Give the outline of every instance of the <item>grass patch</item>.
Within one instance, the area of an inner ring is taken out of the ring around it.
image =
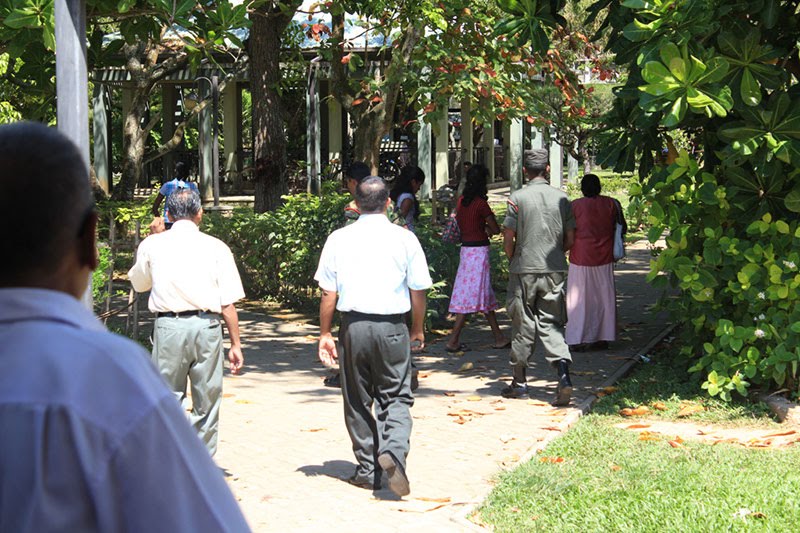
[[[763,403],[725,403],[699,394],[697,384],[688,379],[684,362],[671,357],[667,346],[649,364],[641,364],[631,376],[620,383],[616,391],[600,399],[594,411],[526,464],[501,476],[498,484],[476,514],[478,519],[500,531],[620,531],[786,531],[796,529],[800,506],[796,495],[800,489],[800,476],[796,472],[796,465],[800,464],[800,445],[785,449],[762,449],[687,441],[673,448],[664,436],[642,441],[636,432],[613,427],[621,422],[636,423],[636,418],[623,418],[618,414],[621,408],[662,404],[664,411],[652,409],[647,418],[674,420],[682,406],[691,403],[706,408],[685,420],[729,427],[777,427]]]

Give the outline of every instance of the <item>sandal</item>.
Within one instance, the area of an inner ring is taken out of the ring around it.
[[[464,343],[460,343],[457,347],[454,348],[449,346],[446,346],[446,352],[451,353],[461,352],[466,351],[468,350],[468,346]]]

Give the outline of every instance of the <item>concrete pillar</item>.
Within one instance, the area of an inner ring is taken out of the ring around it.
[[[320,194],[321,190],[320,178],[321,126],[318,84],[319,86],[318,71],[318,63],[312,63],[309,69],[309,75],[306,96],[306,105],[308,126],[307,143],[307,167],[308,187],[307,189],[310,194]]]
[[[234,190],[238,191],[241,180],[239,158],[241,143],[241,94],[238,83],[234,80],[228,80],[222,94],[223,126],[222,124],[224,156],[224,177],[234,185]]]
[[[213,198],[213,146],[214,148],[213,135],[213,105],[208,105],[200,111],[199,120],[199,129],[198,133],[199,139],[199,158],[200,164],[198,186],[201,197],[204,202],[210,202]],[[212,88],[210,83],[203,79],[198,81],[203,100],[212,98]]]
[[[484,124],[484,130],[481,144],[484,149],[485,158],[486,158],[484,163],[488,170],[491,181],[495,181],[498,179],[495,175],[496,170],[495,167],[495,160],[494,139],[495,135],[494,124],[494,120],[490,120],[488,123]]]
[[[340,169],[343,165],[343,114],[341,105],[336,98],[327,98],[328,128],[328,163],[332,165],[332,162],[337,161]]]
[[[522,187],[523,171],[523,124],[522,119],[513,119],[510,123],[508,131],[508,143],[509,147],[508,154],[508,172],[511,190],[514,191]]]
[[[530,139],[531,143],[530,148],[533,149],[541,149],[544,147],[544,143],[543,132],[539,129],[532,125],[530,132]]]
[[[176,123],[177,101],[177,90],[175,85],[169,84],[161,84],[162,98],[162,135],[163,141],[167,141],[174,135]],[[162,173],[162,179],[168,181],[174,178],[175,156],[174,152],[170,151],[163,156]]]
[[[550,183],[553,187],[563,188],[563,147],[557,143],[555,139],[555,135],[552,133],[550,137],[551,141],[549,150],[550,170]]]
[[[448,153],[449,143],[449,123],[448,116],[445,114],[437,123],[434,131],[435,141],[435,178],[432,182],[432,188],[436,189],[450,182]]]
[[[418,113],[418,119],[419,129],[417,135],[417,164],[426,176],[425,180],[421,186],[418,194],[420,199],[430,199],[431,195],[431,183],[434,178],[432,175],[432,140],[431,125],[424,121],[425,114],[421,109]]]
[[[103,84],[98,83],[94,85],[93,101],[93,119],[92,123],[94,166],[95,176],[101,189],[108,194],[111,192],[112,177],[111,160],[111,143],[109,129],[110,118],[107,105],[108,101],[108,88]]]

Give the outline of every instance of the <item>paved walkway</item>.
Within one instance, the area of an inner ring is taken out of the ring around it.
[[[489,328],[481,316],[469,323],[462,338],[472,348],[460,356],[445,353],[445,338],[429,335],[427,352],[418,358],[422,378],[413,410],[414,424],[408,467],[412,493],[401,501],[386,489],[374,493],[351,486],[345,481],[355,466],[344,424],[339,390],[321,386],[325,371],[316,360],[317,327],[282,317],[243,312],[241,316],[246,365],[243,375],[225,377],[219,452],[216,456],[254,531],[465,531],[473,527],[462,518],[470,507],[482,501],[499,473],[509,468],[562,432],[578,413],[577,406],[624,364],[633,357],[664,327],[664,322],[647,312],[658,296],[644,281],[650,255],[643,242],[629,249],[629,257],[619,265],[616,274],[620,315],[621,337],[608,352],[576,353],[572,369],[577,398],[569,408],[554,409],[547,404],[555,394],[555,375],[541,357],[532,373],[535,392],[531,400],[503,400],[498,394],[508,379],[508,350],[492,350]],[[501,326],[510,329],[504,312],[500,312]]]

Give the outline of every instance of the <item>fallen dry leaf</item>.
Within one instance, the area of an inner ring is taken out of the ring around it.
[[[458,416],[458,418],[453,421],[457,423],[462,425],[465,424],[468,420],[469,419],[462,417],[464,416]]]
[[[232,393],[226,393],[222,395],[224,399],[225,398],[233,397],[236,395]]]
[[[627,425],[626,429],[643,429],[648,428],[651,426],[648,424],[633,424],[628,426]]]
[[[472,362],[466,362],[460,367],[458,371],[461,372],[468,371],[473,369],[474,365]]]
[[[421,501],[440,503],[447,503],[451,501],[450,497],[435,498],[429,497],[425,497],[422,496],[414,498]]]
[[[448,397],[453,397],[457,394],[455,392],[451,392],[447,391],[449,392],[445,392],[442,394]]]
[[[686,403],[680,409],[676,416],[680,418],[681,417],[687,417],[697,413],[705,410],[704,406],[694,403]]]
[[[503,405],[498,405],[493,408],[498,411],[506,410],[506,407]]]
[[[242,399],[235,400],[235,403],[240,404],[251,404],[252,402],[248,400],[243,399]]]
[[[660,411],[664,411],[667,409],[666,405],[662,402],[656,402],[652,404],[652,406],[653,408]]]
[[[540,458],[540,461],[544,463],[559,463],[564,462],[564,458],[562,457],[549,457],[545,456]]]
[[[480,396],[476,395],[471,395],[466,398],[467,401],[475,402],[477,401],[481,401],[482,399]]]
[[[792,435],[796,433],[797,432],[793,430],[789,430],[789,431],[779,433],[775,433],[762,436],[764,437],[762,438],[766,438],[779,437]]]
[[[530,405],[543,406],[550,406],[550,404],[546,402],[540,400],[529,399],[526,403]]]
[[[619,389],[618,387],[614,386],[609,386],[601,389],[599,390],[602,392],[606,394],[612,394],[618,391]]]
[[[547,426],[540,428],[542,429],[550,431],[561,431],[561,428],[553,426]]]
[[[638,440],[647,441],[652,441],[659,440],[658,436],[648,431],[642,431],[639,435]]]
[[[521,512],[521,509],[518,507],[515,506],[508,509],[512,513],[517,513]]]
[[[326,428],[311,428],[307,429],[301,429],[301,431],[306,432],[316,432],[325,431],[328,429]]]
[[[515,440],[516,437],[512,435],[502,435],[498,438],[504,443],[507,443],[511,441],[511,440]]]
[[[681,443],[676,441],[677,440],[671,440],[667,442],[671,447],[675,448],[679,448],[683,446],[682,445]]]
[[[418,374],[418,378],[421,379],[427,378],[430,376],[430,372],[419,372]]]
[[[627,417],[634,416],[640,416],[648,414],[650,411],[647,406],[641,406],[634,408],[624,408],[620,411],[620,415]]]
[[[621,466],[614,464],[613,463],[610,467],[611,470],[614,471],[619,471],[623,468]]]

